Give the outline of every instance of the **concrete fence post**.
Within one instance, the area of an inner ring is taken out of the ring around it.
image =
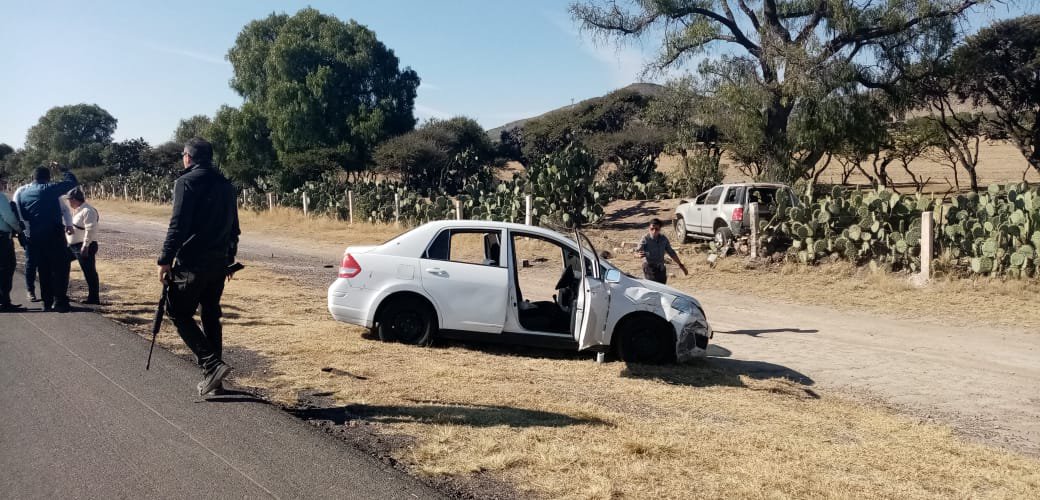
[[[123,190],[124,200],[127,201],[129,200],[128,191],[128,187],[125,183],[123,186]]]
[[[309,209],[309,198],[307,192],[303,192],[302,195],[303,212],[305,216],[308,215]]]
[[[532,195],[528,194],[525,197],[525,225],[532,225],[533,220],[532,215]]]
[[[457,221],[462,219],[461,207],[461,203],[460,200],[456,198],[454,201],[454,204],[456,216]]]
[[[348,204],[348,210],[349,224],[353,225],[354,221],[353,196],[352,191],[348,190],[347,196]]]
[[[145,202],[144,195],[144,190],[143,186],[140,186],[139,189],[139,200],[143,202],[144,200]]]
[[[269,211],[273,211],[273,193],[269,192],[267,194],[267,198],[269,209]]]
[[[920,257],[921,263],[921,276],[925,279],[930,279],[931,273],[931,264],[933,253],[934,231],[934,224],[933,213],[929,211],[922,212],[921,227],[921,253]]]
[[[758,242],[758,229],[759,207],[759,203],[753,201],[749,206],[749,223],[751,228],[749,246],[750,244],[750,254],[752,258],[757,258],[759,245]]]
[[[399,194],[395,192],[394,197],[394,221],[395,225],[399,225],[400,211],[400,207]]]

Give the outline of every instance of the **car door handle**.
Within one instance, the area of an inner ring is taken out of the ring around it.
[[[439,276],[446,276],[447,272],[444,270],[440,268],[427,268],[426,271],[427,273]]]

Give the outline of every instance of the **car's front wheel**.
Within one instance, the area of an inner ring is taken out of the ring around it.
[[[637,317],[631,317],[619,324],[616,335],[618,356],[622,361],[635,363],[658,364],[670,363],[676,361],[676,351],[675,340],[671,325],[659,317],[647,315],[641,315]]]
[[[421,300],[410,297],[401,297],[394,299],[384,307],[379,316],[376,332],[380,340],[388,342],[399,342],[405,344],[427,346],[432,343],[436,326],[436,320],[429,306]]]

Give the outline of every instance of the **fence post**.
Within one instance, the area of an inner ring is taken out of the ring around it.
[[[394,221],[395,225],[399,225],[400,210],[399,199],[399,194],[395,192],[394,197]]]
[[[934,224],[933,213],[929,211],[922,212],[921,227],[921,253],[920,257],[921,263],[921,269],[920,274],[922,279],[926,280],[930,279],[931,271],[931,264],[933,253],[934,231]]]
[[[269,207],[269,211],[273,211],[273,193],[269,192],[267,194],[267,198]]]
[[[353,205],[353,201],[352,190],[348,190],[347,196],[348,200],[348,204],[349,224],[353,224],[354,220]]]
[[[128,187],[125,183],[123,186],[124,201],[128,201],[129,200],[128,193]]]
[[[141,186],[139,186],[139,200],[143,202],[144,200],[145,202],[144,196],[144,192],[143,185]]]
[[[302,196],[303,212],[305,216],[308,215],[309,203],[309,199],[308,195],[306,191],[305,190],[302,194]]]
[[[749,208],[749,220],[751,228],[749,245],[750,243],[750,254],[752,258],[758,258],[758,227],[759,203],[755,202],[751,202]]]
[[[525,197],[525,225],[532,225],[532,195],[528,194]]]
[[[460,200],[456,198],[454,201],[455,210],[456,214],[456,218],[457,220],[461,220],[462,219],[461,208],[461,204]]]

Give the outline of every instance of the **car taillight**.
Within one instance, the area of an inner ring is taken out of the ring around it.
[[[744,211],[743,207],[739,207],[734,209],[733,213],[732,218],[734,222],[741,222],[743,219]]]
[[[338,274],[338,277],[343,278],[352,278],[356,276],[361,272],[361,268],[357,261],[353,258],[351,254],[346,253],[343,258]]]

